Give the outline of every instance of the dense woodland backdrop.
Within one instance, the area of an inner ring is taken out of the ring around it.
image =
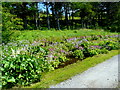
[[[51,30],[55,29],[57,30],[70,29],[87,28],[92,29],[101,28],[106,30],[115,31],[119,32],[120,27],[119,22],[120,24],[120,2],[3,2],[2,5],[2,23],[3,23],[2,27],[3,35],[3,40],[5,36],[6,37],[7,37],[11,34],[6,33],[5,31],[16,30],[42,30],[51,29]],[[44,6],[43,8],[39,8],[42,6]]]

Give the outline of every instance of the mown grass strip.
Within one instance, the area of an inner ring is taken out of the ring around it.
[[[85,59],[82,61],[78,61],[78,62],[67,66],[63,68],[57,69],[53,71],[46,73],[44,73],[42,78],[41,81],[42,82],[39,82],[30,86],[24,87],[25,88],[49,88],[50,85],[56,84],[68,79],[73,76],[77,74],[82,73],[84,71],[85,71],[91,67],[95,66],[95,65],[104,61],[112,57],[113,56],[118,55],[116,54],[120,54],[120,52],[117,52],[120,50],[112,50],[111,52],[110,50],[108,54],[101,54],[91,57],[89,57]]]

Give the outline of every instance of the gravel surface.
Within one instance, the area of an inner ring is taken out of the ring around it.
[[[112,59],[107,60],[104,62],[99,64],[94,67],[93,67],[82,73],[70,78],[70,79],[67,80],[56,85],[50,86],[50,88],[116,88],[118,85],[118,55],[115,56],[111,58]]]

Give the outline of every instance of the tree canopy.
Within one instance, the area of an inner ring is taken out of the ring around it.
[[[94,29],[97,28],[101,28],[112,31],[119,31],[120,27],[119,23],[120,21],[119,19],[120,15],[120,2],[42,2],[44,3],[38,2],[3,2],[2,5],[2,9],[3,25],[3,30],[8,30],[6,29],[13,30],[39,30],[49,29],[53,28],[57,30],[63,29],[67,29],[86,28]],[[45,6],[41,8],[40,8],[41,6]]]

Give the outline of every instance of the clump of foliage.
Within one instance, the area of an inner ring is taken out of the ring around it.
[[[23,52],[22,53],[18,51],[16,53],[16,51],[12,49],[12,53],[11,55],[3,56],[2,58],[3,60],[1,61],[2,65],[1,72],[2,70],[2,82],[3,88],[10,88],[15,85],[18,86],[25,85],[23,86],[28,85],[29,85],[37,81],[40,81],[41,73],[44,72],[52,70],[52,67],[49,62],[44,59],[46,58],[40,57],[38,58],[32,55],[26,54],[22,54]]]
[[[2,66],[1,71],[2,69],[2,84],[4,88],[10,88],[15,85],[19,86],[24,85],[30,85],[30,84],[40,80],[42,70],[43,72],[45,67],[46,69],[47,65],[47,64],[43,58],[37,58],[32,56],[26,55],[18,55],[14,57],[12,56],[11,56],[4,58],[5,59],[1,61],[3,65]],[[46,67],[45,65],[46,63]]]
[[[75,56],[75,58],[83,59],[84,57],[83,51],[79,50],[75,50],[73,53],[73,56]]]

